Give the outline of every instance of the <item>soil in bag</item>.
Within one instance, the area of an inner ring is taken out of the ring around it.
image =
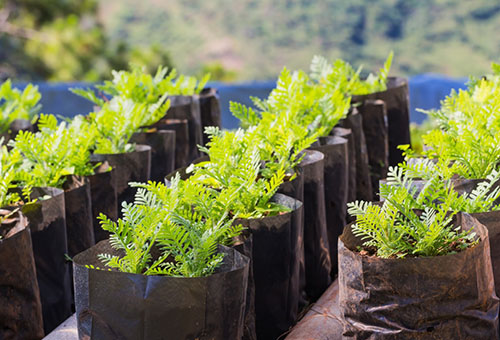
[[[297,286],[299,282],[298,241],[293,237],[297,234],[292,229],[293,225],[292,221],[297,215],[302,213],[302,202],[281,194],[275,194],[273,201],[284,205],[293,210],[277,216],[271,216],[255,219],[239,219],[234,222],[239,223],[251,231],[253,239],[253,270],[255,281],[255,304],[257,339],[262,340],[274,340],[289,329],[297,320],[299,297]]]
[[[335,127],[332,131],[332,135],[344,138],[348,141],[348,149],[349,179],[347,195],[347,202],[352,202],[356,200],[356,177],[357,179],[356,170],[356,150],[354,142],[354,136],[351,130],[349,129],[339,127]]]
[[[32,198],[37,200],[33,203],[27,204],[22,207],[23,214],[28,218],[32,241],[33,251],[35,262],[37,279],[41,297],[44,332],[48,334],[71,315],[72,298],[71,293],[71,282],[69,272],[69,265],[65,257],[68,253],[64,194],[63,190],[54,188],[32,188]]]
[[[331,268],[331,263],[327,230],[326,221],[324,186],[324,156],[321,152],[312,150],[305,150],[306,154],[299,166],[302,174],[304,183],[303,198],[304,220],[304,245],[305,267],[305,290],[309,300],[314,301],[327,289],[331,282],[330,276]]]
[[[95,162],[102,162],[107,161],[112,168],[115,169],[116,183],[118,206],[121,206],[122,202],[133,202],[135,196],[136,188],[131,187],[127,184],[130,182],[146,182],[150,179],[151,165],[151,146],[143,145],[138,144],[133,152],[118,154],[92,154],[91,160]]]
[[[198,149],[198,145],[203,145],[203,138],[202,123],[200,109],[200,104],[198,95],[192,96],[173,96],[169,97],[171,104],[166,116],[170,119],[176,119],[187,120],[188,124],[189,140],[189,149],[187,162],[181,166],[187,165],[190,162],[202,155],[201,154]]]
[[[31,340],[40,339],[44,336],[41,303],[36,275],[31,238],[27,219],[20,211],[14,212],[14,208],[2,208],[0,212],[2,219],[0,226],[0,269],[0,339],[6,340],[23,339]]]
[[[400,145],[407,144],[411,144],[410,138],[409,121],[409,92],[407,79],[399,77],[389,77],[387,83],[387,90],[366,95],[352,97],[352,103],[359,103],[368,100],[384,100],[387,111],[388,131],[389,155],[389,165],[395,166],[403,161],[402,151],[397,148]],[[367,146],[369,143],[367,139]]]
[[[244,315],[244,323],[242,340],[257,340],[255,318],[255,285],[253,271],[252,253],[253,247],[253,240],[251,232],[247,229],[244,229],[242,233],[237,237],[235,239],[232,247],[245,256],[249,258],[248,282],[247,284],[246,301]]]
[[[171,172],[175,169],[175,131],[169,130],[158,130],[154,129],[136,133],[132,137],[131,141],[138,144],[149,145],[151,148],[151,173],[150,180],[159,182],[163,181],[165,175]]]
[[[203,146],[209,141],[208,136],[204,132],[206,127],[210,126],[221,127],[221,110],[218,92],[216,88],[204,88],[201,92],[199,96],[199,100],[201,116],[203,136]]]
[[[224,261],[214,274],[206,277],[190,278],[159,276],[149,276],[126,273],[106,269],[96,255],[103,253],[120,255],[117,251],[111,248],[108,241],[104,240],[88,250],[77,255],[74,259],[76,315],[77,319],[79,339],[103,340],[114,339],[146,340],[153,339],[198,339],[202,340],[223,339],[240,339],[243,332],[243,323],[249,264],[249,259],[233,249],[221,246],[219,250],[225,254]],[[90,265],[103,270],[90,269]]]
[[[336,136],[320,137],[320,146],[315,146],[311,148],[321,152],[325,155],[324,164],[324,179],[326,220],[332,270],[331,273],[332,279],[337,273],[337,239],[341,234],[346,222],[346,213],[347,195],[349,179],[348,167],[349,168],[347,152],[348,153],[347,139]]]
[[[341,121],[339,125],[351,130],[354,140],[356,172],[356,199],[360,200],[371,201],[373,197],[372,187],[370,173],[367,148],[365,136],[363,128],[363,118],[356,108],[351,108],[351,109],[346,118]]]
[[[368,153],[368,158],[369,162],[373,196],[374,201],[378,200],[379,186],[379,181],[386,178],[389,164],[388,140],[386,110],[385,103],[380,100],[374,101],[366,100],[359,108],[363,118],[363,127],[365,135]]]
[[[118,218],[117,190],[116,185],[116,170],[110,167],[108,162],[104,162],[94,170],[95,174],[88,177],[90,184],[91,201],[92,211],[92,221],[94,232],[95,243],[108,238],[109,237],[109,233],[101,228],[99,221],[97,218],[101,212],[102,213],[115,222]]]
[[[356,339],[420,339],[424,340],[437,339],[498,339],[498,315],[499,301],[495,293],[487,230],[478,220],[465,213],[459,213],[454,218],[454,226],[460,226],[463,231],[473,229],[480,242],[472,247],[457,253],[443,256],[429,257],[383,259],[372,256],[361,256],[356,250],[363,242],[352,235],[351,225],[347,226],[339,241],[339,301],[344,329],[344,336]]]
[[[68,247],[68,253],[71,258],[80,252],[89,248],[95,244],[94,228],[93,228],[90,184],[88,178],[73,176],[68,176],[64,185],[65,216],[66,220]]]
[[[151,127],[158,128],[159,131],[164,130],[175,131],[175,155],[174,168],[178,168],[189,165],[189,140],[188,121],[185,119],[163,119],[158,122]]]

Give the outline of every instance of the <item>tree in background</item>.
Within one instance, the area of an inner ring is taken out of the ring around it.
[[[145,66],[150,72],[160,64],[171,67],[172,63],[169,53],[157,45],[138,48],[131,47],[123,41],[111,41],[105,33],[101,24],[97,19],[98,7],[97,0],[0,0],[0,79],[11,78],[26,80],[81,81],[97,81],[110,76],[111,69],[126,69],[129,63]]]

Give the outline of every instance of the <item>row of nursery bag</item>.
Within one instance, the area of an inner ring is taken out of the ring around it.
[[[404,151],[405,161],[397,167],[389,168],[388,176],[380,184],[380,202],[357,201],[348,204],[349,211],[356,221],[346,226],[339,240],[339,287],[338,306],[343,330],[342,334],[322,334],[320,339],[344,338],[363,339],[446,339],[450,338],[499,339],[498,325],[500,282],[500,249],[499,245],[500,225],[500,174],[499,170],[500,142],[500,66],[493,64],[493,73],[480,79],[470,79],[467,89],[452,93],[443,101],[440,109],[428,112],[433,128],[423,136],[424,145],[423,152],[419,155],[405,144],[399,148]],[[309,319],[297,327],[295,334],[303,334],[315,328],[315,322]],[[325,323],[325,329],[335,329],[332,324],[338,321],[319,316]],[[334,310],[337,300],[322,302],[325,309]]]
[[[232,102],[231,111],[241,120],[242,128],[235,131],[222,131],[216,128],[205,128],[209,143],[199,149],[205,156],[167,176],[165,183],[132,183],[138,189],[135,203],[123,206],[122,219],[116,221],[102,216],[103,228],[111,233],[111,238],[75,257],[76,310],[80,337],[154,338],[164,334],[173,334],[175,338],[275,339],[295,324],[301,308],[321,295],[336,274],[336,241],[344,225],[348,191],[355,199],[357,183],[369,200],[373,197],[365,133],[372,128],[371,117],[376,117],[379,131],[366,134],[383,143],[385,167],[389,162],[389,131],[386,103],[391,100],[374,102],[375,111],[366,110],[360,115],[356,109],[369,104],[368,95],[387,97],[390,92],[399,93],[396,102],[403,102],[396,115],[403,121],[398,132],[408,130],[407,84],[403,79],[387,79],[391,56],[379,75],[371,75],[365,81],[346,62],[338,61],[330,64],[319,58],[314,59],[311,73],[283,71],[274,90],[266,100],[255,100],[255,109]],[[367,95],[361,102],[351,109],[352,94]],[[143,310],[149,311],[139,324],[129,323]],[[357,157],[360,161],[360,182],[354,164]],[[339,127],[340,122],[354,126],[353,130]],[[396,143],[409,142],[408,137]]]
[[[105,94],[96,112],[59,123],[53,115],[38,114],[40,95],[35,87],[28,85],[23,92],[13,88],[9,80],[0,87],[0,105],[3,135],[0,161],[2,222],[0,230],[0,251],[3,259],[20,259],[16,261],[1,261],[2,285],[9,288],[0,295],[5,311],[0,319],[0,338],[40,338],[55,328],[74,312],[72,269],[67,260],[98,242],[109,237],[109,233],[101,228],[97,218],[102,212],[114,220],[120,216],[118,206],[134,199],[135,189],[129,188],[128,182],[145,182],[151,179],[160,180],[175,168],[176,161],[183,165],[199,153],[189,154],[192,145],[203,143],[199,140],[191,140],[190,136],[201,136],[202,124],[220,124],[220,109],[217,92],[213,88],[200,91],[207,79],[198,83],[194,78],[176,77],[174,70],[166,77],[166,70],[160,67],[155,77],[143,74],[139,69],[114,73],[113,81],[104,83],[101,93],[94,94],[89,90],[77,92],[96,99]],[[156,88],[161,84],[170,94],[149,102],[139,97],[147,87]],[[190,126],[196,123],[195,132],[190,134]]]

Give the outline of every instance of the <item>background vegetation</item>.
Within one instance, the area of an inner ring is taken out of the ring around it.
[[[390,50],[396,52],[392,73],[408,75],[426,72],[435,72],[453,76],[480,75],[488,70],[490,62],[496,60],[500,50],[500,36],[493,33],[500,31],[500,3],[492,0],[459,1],[449,0],[240,0],[184,1],[180,0],[0,0],[0,77],[13,77],[17,79],[82,80],[95,81],[110,75],[109,69],[124,69],[130,61],[148,65],[171,64],[170,56],[181,72],[198,75],[203,71],[212,71],[212,80],[226,81],[276,78],[284,64],[291,69],[307,69],[314,54],[321,54],[329,58],[343,58],[355,65],[362,64],[375,68],[380,66]]]
[[[276,77],[284,64],[291,69],[307,69],[314,54],[322,54],[329,58],[342,58],[356,65],[363,63],[368,67],[380,67],[390,51],[394,50],[393,74],[416,74],[426,72],[434,72],[455,76],[480,75],[488,70],[491,62],[497,59],[500,51],[500,36],[493,33],[500,31],[500,2],[491,0],[460,1],[452,0],[239,0],[192,0],[188,1],[178,0],[161,1],[157,0],[101,0],[99,13],[105,28],[113,39],[121,38],[134,45],[157,43],[171,50],[176,65],[183,72],[196,72],[202,64],[219,63],[238,74],[238,79],[266,79]]]

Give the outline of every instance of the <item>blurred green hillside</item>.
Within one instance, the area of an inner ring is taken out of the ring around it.
[[[460,1],[456,0],[253,0],[99,0],[99,18],[112,40],[123,39],[133,46],[147,46],[155,42],[170,52],[174,62],[183,72],[198,73],[202,66],[220,63],[226,69],[237,74],[238,79],[264,79],[274,77],[284,65],[293,68],[307,68],[313,54],[322,54],[331,58],[342,57],[357,65],[361,63],[367,66],[379,67],[391,49],[395,51],[394,72],[407,75],[425,72],[436,72],[452,76],[479,75],[487,71],[492,60],[498,60],[500,43],[500,2],[493,0]]]

